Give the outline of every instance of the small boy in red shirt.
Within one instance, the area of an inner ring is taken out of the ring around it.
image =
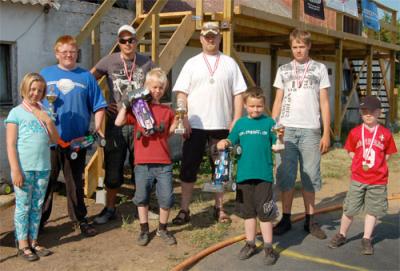
[[[328,246],[331,248],[336,248],[346,243],[346,236],[354,218],[363,208],[366,213],[364,227],[364,233],[362,241],[362,249],[361,253],[365,255],[373,255],[373,248],[371,238],[378,217],[385,215],[387,210],[387,193],[388,171],[387,161],[390,155],[397,152],[396,146],[392,135],[388,129],[378,124],[378,118],[381,113],[381,104],[378,98],[374,96],[366,96],[361,101],[360,106],[363,123],[351,130],[344,148],[348,151],[349,155],[352,159],[351,172],[351,180],[350,187],[345,199],[343,207],[343,213],[339,232],[333,237]]]
[[[150,240],[149,234],[148,213],[150,194],[156,179],[156,193],[160,209],[159,226],[156,235],[160,237],[169,245],[176,245],[176,238],[167,230],[167,226],[170,210],[174,203],[172,173],[172,163],[167,140],[171,133],[175,130],[177,123],[174,112],[169,106],[160,104],[160,100],[164,94],[168,81],[165,72],[159,68],[154,68],[146,74],[145,86],[150,92],[152,99],[149,103],[149,107],[155,120],[155,126],[158,127],[164,126],[163,131],[159,131],[147,136],[130,109],[129,111],[125,105],[120,109],[115,122],[116,127],[128,124],[134,125],[134,133],[141,132],[142,136],[138,137],[134,137],[134,156],[136,187],[136,191],[133,201],[138,207],[140,226],[141,230],[137,241],[138,245],[145,246]]]

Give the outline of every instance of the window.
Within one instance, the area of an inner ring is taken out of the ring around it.
[[[252,78],[253,78],[253,80],[257,86],[260,86],[260,71],[261,63],[259,62],[244,62],[244,64]],[[248,84],[249,86],[249,81],[248,83],[246,79],[247,86]]]
[[[10,45],[4,44],[0,44],[0,105],[3,105],[12,104],[12,94],[11,81],[10,54],[11,50]]]

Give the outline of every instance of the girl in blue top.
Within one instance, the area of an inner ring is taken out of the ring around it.
[[[51,254],[49,250],[38,244],[37,239],[42,205],[48,183],[48,177],[50,169],[50,152],[49,141],[57,142],[58,134],[56,129],[51,119],[42,106],[40,102],[45,96],[46,83],[41,75],[34,73],[28,73],[23,79],[21,83],[20,92],[23,100],[21,104],[13,108],[5,121],[6,125],[6,130],[7,152],[11,170],[11,176],[13,183],[15,192],[16,202],[14,222],[15,224],[15,232],[18,249],[18,256],[28,261],[34,261],[39,259],[39,256],[47,256]]]

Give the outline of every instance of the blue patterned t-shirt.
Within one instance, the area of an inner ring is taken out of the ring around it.
[[[25,110],[21,104],[10,111],[5,123],[13,123],[18,126],[17,143],[18,160],[22,171],[39,171],[50,170],[50,157],[49,138],[44,127],[43,128],[37,118],[31,113]]]

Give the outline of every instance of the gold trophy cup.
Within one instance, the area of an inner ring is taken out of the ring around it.
[[[54,90],[54,85],[50,85],[47,92],[46,97],[49,103],[49,110],[51,114],[51,118],[54,120],[55,119],[57,114],[55,112],[54,106],[54,102],[56,101],[58,97]]]
[[[285,146],[283,141],[278,137],[275,143],[272,147],[273,150],[276,151],[280,151],[285,149]],[[284,128],[284,126],[279,122],[279,118],[276,118],[275,120],[275,124],[272,128],[272,132],[276,133],[278,136],[278,133],[282,131]]]
[[[176,128],[174,132],[176,133],[174,134],[185,134],[185,128],[183,122],[185,116],[187,112],[187,111],[184,100],[180,99],[178,99],[177,102],[176,114],[178,117],[178,123]]]

